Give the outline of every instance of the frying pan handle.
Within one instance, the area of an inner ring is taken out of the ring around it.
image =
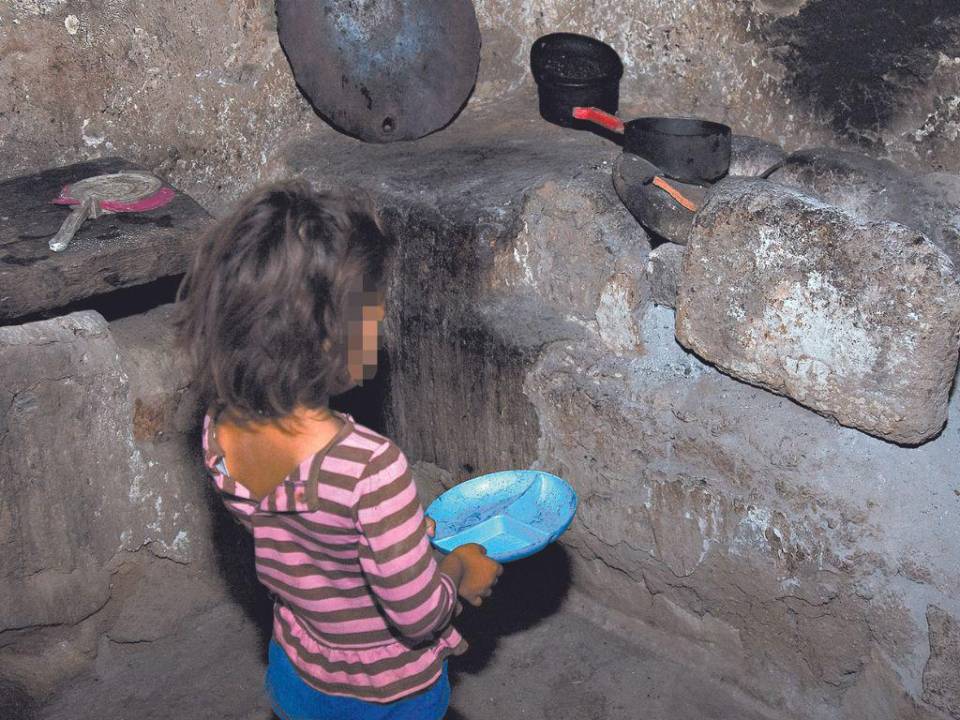
[[[618,118],[597,108],[591,107],[574,107],[571,112],[574,118],[595,123],[613,132],[624,133],[624,123]]]
[[[94,212],[96,208],[95,201],[92,197],[86,199],[80,204],[75,206],[69,215],[64,221],[56,234],[50,240],[48,244],[51,250],[57,252],[65,250],[76,233],[82,225]]]

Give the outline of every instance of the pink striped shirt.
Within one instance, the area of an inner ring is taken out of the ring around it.
[[[258,578],[275,596],[274,637],[306,682],[322,692],[376,702],[390,702],[422,690],[438,680],[445,657],[465,651],[466,643],[451,623],[458,592],[451,579],[439,571],[425,533],[424,518],[404,453],[390,440],[355,422],[349,414],[336,413],[344,425],[329,445],[301,463],[269,494],[257,502],[247,488],[229,476],[210,414],[204,418],[203,441],[205,464],[228,510],[253,534]]]

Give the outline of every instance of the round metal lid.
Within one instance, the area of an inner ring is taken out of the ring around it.
[[[278,32],[298,84],[320,114],[337,129],[371,143],[417,139],[446,125],[463,107],[475,84],[480,56],[480,32],[472,0],[277,0]]]

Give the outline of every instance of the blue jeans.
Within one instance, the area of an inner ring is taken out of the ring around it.
[[[442,720],[447,710],[451,694],[446,661],[440,678],[432,686],[410,697],[384,704],[363,701],[358,699],[328,695],[313,688],[304,682],[283,650],[274,639],[269,644],[269,662],[265,680],[265,688],[276,715],[283,720]]]

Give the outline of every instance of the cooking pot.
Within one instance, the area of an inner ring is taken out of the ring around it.
[[[594,123],[608,130],[624,134],[624,151],[643,157],[661,170],[664,175],[682,182],[698,184],[711,183],[723,177],[729,171],[731,148],[731,130],[729,126],[706,120],[684,117],[642,117],[625,123],[618,118],[595,107],[576,107],[571,111],[574,118]]]
[[[616,51],[604,43],[591,37],[570,33],[555,33],[538,38],[533,44],[530,53],[531,70],[538,87],[540,115],[547,121],[565,127],[580,129],[590,129],[590,123],[573,117],[570,111],[577,106],[592,106],[611,113],[617,113],[619,98],[619,84],[624,68]]]

